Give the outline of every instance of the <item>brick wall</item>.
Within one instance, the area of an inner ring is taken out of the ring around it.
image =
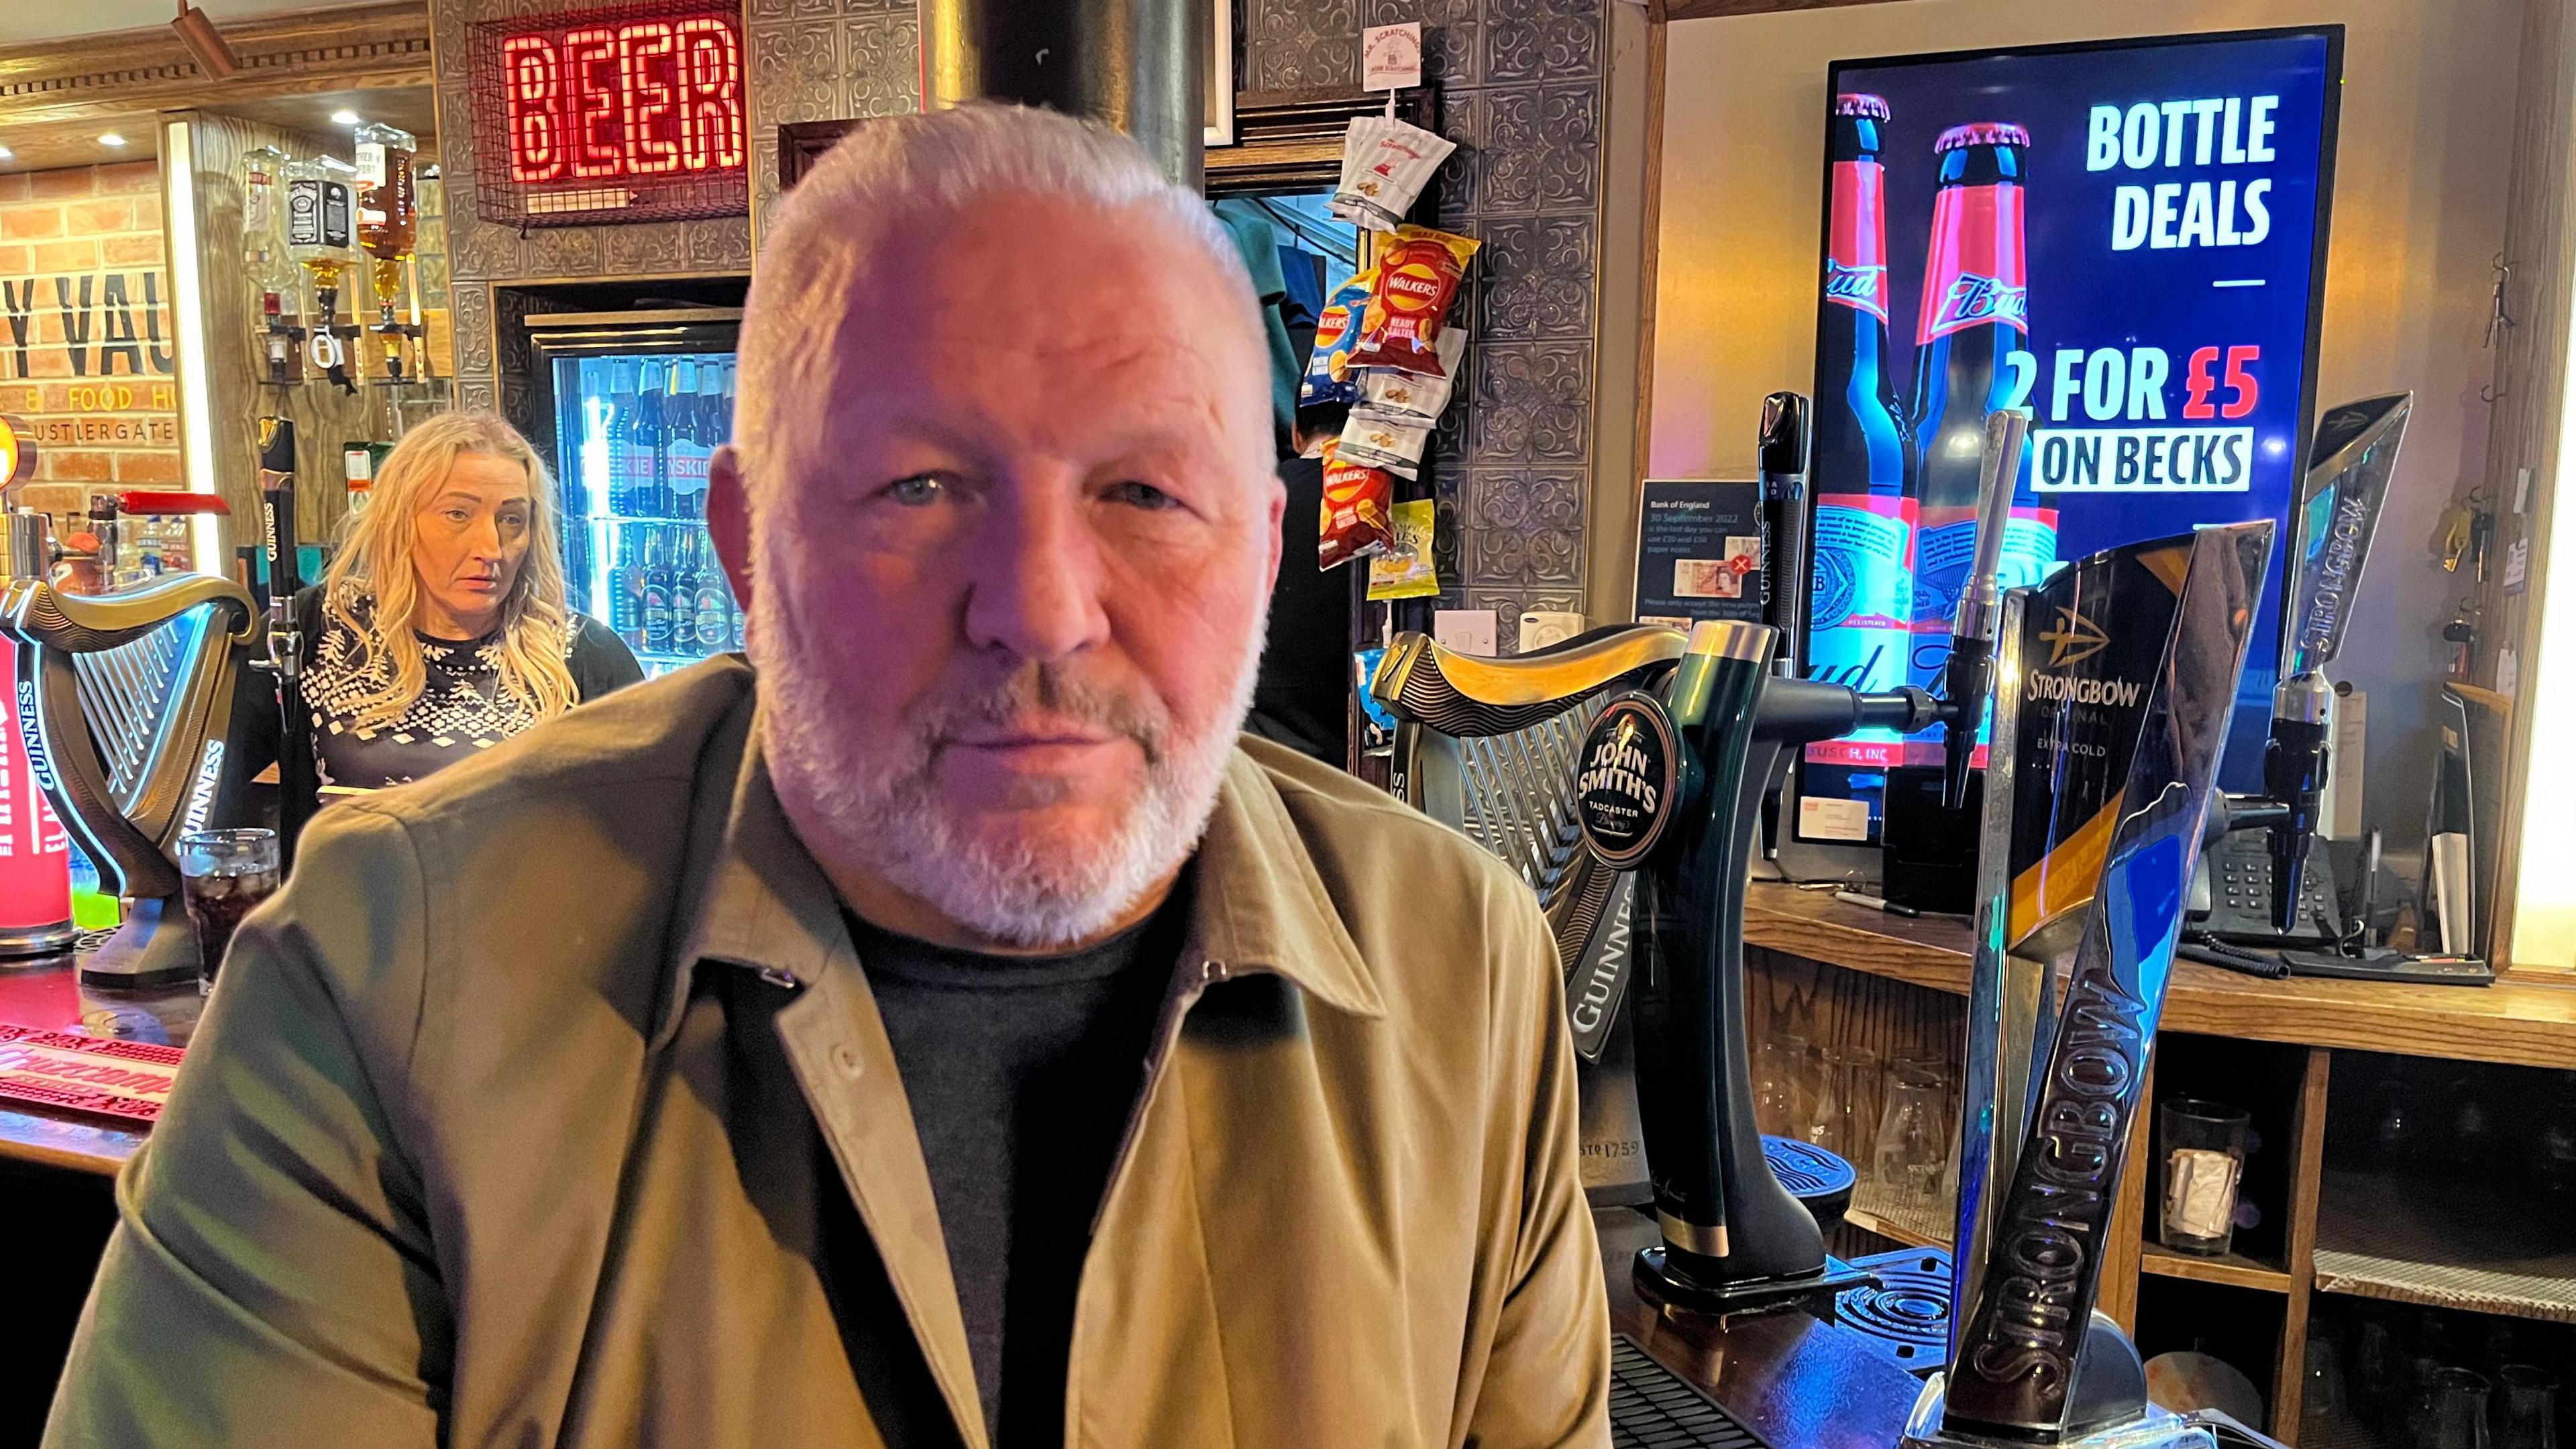
[[[0,409],[29,418],[39,439],[39,481],[27,502],[54,513],[77,512],[90,492],[142,486],[182,486],[168,275],[166,271],[157,162],[147,161],[0,175]]]

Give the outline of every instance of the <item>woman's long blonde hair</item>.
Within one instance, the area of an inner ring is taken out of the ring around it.
[[[417,632],[421,593],[412,557],[424,495],[444,481],[460,455],[485,454],[515,462],[525,470],[530,485],[529,548],[501,605],[498,645],[498,685],[542,720],[564,713],[577,701],[567,658],[569,642],[566,584],[559,556],[554,481],[535,449],[506,421],[490,412],[450,412],[416,425],[398,443],[377,471],[368,508],[347,519],[343,543],[325,578],[324,608],[361,642],[357,665],[373,675],[375,687],[357,701],[358,722],[374,727],[395,721],[420,698],[427,678]]]

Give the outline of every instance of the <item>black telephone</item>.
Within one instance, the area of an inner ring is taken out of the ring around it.
[[[2241,829],[2223,834],[2203,851],[2194,881],[2189,920],[2191,929],[2230,944],[2269,947],[2331,947],[2342,939],[2344,914],[2335,883],[2333,855],[2322,840],[2310,837],[2301,882],[2300,930],[2283,935],[2271,920],[2272,865],[2265,830]]]

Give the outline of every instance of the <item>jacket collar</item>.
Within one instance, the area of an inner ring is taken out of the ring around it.
[[[697,962],[713,960],[810,983],[850,947],[838,898],[821,868],[793,831],[776,797],[764,756],[756,708],[748,698],[719,727],[702,758],[696,789],[697,805],[680,898],[695,905],[677,924],[666,995],[652,1033],[656,1049],[669,1043],[687,1003]],[[1264,971],[1284,978],[1317,1000],[1356,1017],[1382,1017],[1385,1004],[1275,783],[1260,765],[1238,748],[1229,760],[1213,812],[1197,853],[1191,925],[1182,965],[1213,963],[1229,976]]]

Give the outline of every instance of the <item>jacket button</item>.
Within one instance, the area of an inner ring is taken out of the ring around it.
[[[859,1053],[851,1046],[844,1044],[833,1047],[831,1055],[835,1066],[846,1076],[856,1078],[863,1071],[863,1063]]]

